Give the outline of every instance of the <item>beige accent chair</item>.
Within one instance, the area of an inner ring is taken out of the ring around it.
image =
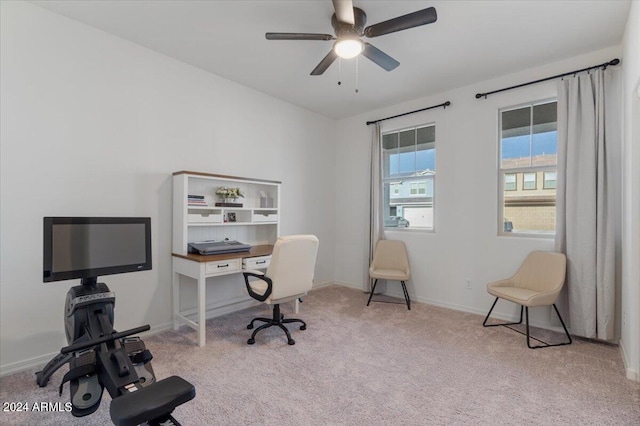
[[[379,278],[380,279],[400,281],[401,283],[407,307],[410,311],[410,298],[406,286],[405,281],[410,279],[410,271],[405,243],[404,242],[395,240],[380,240],[376,245],[373,261],[369,269],[370,278],[375,280],[367,303],[368,307],[372,299]],[[378,302],[395,303],[393,302],[378,300]]]
[[[272,318],[255,317],[246,328],[253,329],[255,321],[266,322],[254,330],[247,344],[254,344],[256,334],[260,331],[273,326],[277,326],[285,332],[289,345],[294,345],[295,341],[284,324],[296,322],[301,323],[300,330],[306,330],[306,323],[300,319],[285,319],[280,310],[280,304],[297,299],[307,294],[312,286],[316,259],[319,242],[317,237],[313,235],[292,235],[278,238],[274,246],[270,263],[265,274],[259,271],[247,271],[243,273],[247,290],[250,296],[257,300],[273,306],[273,314]]]
[[[483,327],[504,326],[525,335],[525,333],[508,326],[522,323],[523,308],[526,314],[526,334],[528,347],[533,349],[538,348],[571,344],[572,340],[570,335],[555,304],[559,294],[564,284],[566,271],[566,256],[561,253],[534,251],[528,255],[514,276],[508,279],[490,283],[486,286],[488,293],[496,297],[492,306],[483,323]],[[529,307],[544,306],[553,305],[569,341],[561,343],[550,344],[531,336],[529,332],[529,318],[528,311]],[[518,322],[487,324],[489,317],[499,298],[521,305],[520,318]],[[544,344],[543,345],[531,346],[530,338]]]

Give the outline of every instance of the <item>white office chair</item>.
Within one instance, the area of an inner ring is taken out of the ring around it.
[[[273,314],[272,318],[255,317],[246,328],[253,329],[255,321],[266,322],[254,330],[247,343],[254,344],[256,334],[260,331],[273,326],[277,326],[285,332],[289,345],[294,345],[295,341],[284,324],[296,322],[301,323],[300,330],[306,330],[306,323],[299,319],[284,318],[280,311],[280,304],[305,296],[312,286],[317,252],[319,242],[317,237],[313,235],[296,235],[281,237],[276,241],[269,266],[265,274],[258,271],[250,271],[244,272],[245,283],[250,296],[257,300],[273,306]]]
[[[369,271],[370,278],[375,279],[367,304],[369,306],[377,284],[378,279],[382,279],[400,281],[401,283],[407,307],[410,311],[410,298],[406,286],[405,281],[410,278],[410,271],[406,247],[403,241],[391,240],[379,240],[376,245],[374,256]],[[379,302],[396,303],[381,300]]]

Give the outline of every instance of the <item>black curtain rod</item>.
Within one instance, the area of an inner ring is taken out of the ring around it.
[[[412,111],[397,115],[384,118],[372,121],[367,121],[366,124],[369,125],[377,123],[383,121],[403,116],[436,108],[442,107],[446,109],[446,107],[451,105],[451,101],[447,101],[441,104],[428,107],[417,110]]]
[[[613,59],[613,60],[597,65],[586,68],[565,73],[521,84],[485,93],[478,93],[475,95],[476,99],[485,98],[489,95],[493,94],[534,84],[558,78],[564,77],[570,75],[574,75],[581,72],[588,71],[594,69],[601,68],[605,69],[609,66],[618,65],[621,61],[617,58]]]

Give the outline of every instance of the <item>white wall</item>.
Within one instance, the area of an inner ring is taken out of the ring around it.
[[[171,269],[172,171],[191,170],[282,181],[281,234],[315,233],[321,241],[316,274],[316,283],[332,281],[334,273],[333,189],[335,121],[249,89],[25,2],[1,2],[1,97],[0,254],[0,371],[4,373],[44,361],[65,344],[62,313],[66,291],[78,281],[42,283],[42,217],[47,216],[148,216],[152,217],[153,271],[111,276],[102,278],[117,295],[115,328],[124,329],[148,323],[157,329],[167,327],[171,320]],[[233,283],[208,284],[209,300],[231,288],[243,289],[240,276]]]
[[[633,1],[629,15],[623,42],[623,65],[624,69],[623,88],[624,115],[623,170],[623,259],[622,282],[622,324],[620,341],[627,370],[627,378],[640,380],[640,99],[637,91],[640,84],[640,2]]]
[[[415,300],[486,315],[493,300],[486,291],[486,283],[512,275],[528,253],[533,250],[554,250],[553,239],[498,237],[498,171],[498,108],[556,97],[556,82],[552,81],[490,96],[486,99],[475,100],[475,93],[489,91],[605,62],[620,55],[620,48],[610,48],[522,72],[382,109],[338,122],[338,138],[336,152],[336,216],[340,212],[336,233],[336,282],[362,289],[367,277],[368,223],[361,218],[368,218],[368,169],[371,128],[366,126],[367,121],[394,115],[450,101],[450,108],[431,110],[383,122],[383,131],[432,122],[436,122],[436,200],[434,233],[406,230],[386,231],[387,238],[401,239],[407,244],[413,276],[408,284],[409,292]],[[533,309],[531,319],[533,324],[552,327],[560,325],[550,307]],[[518,307],[503,301],[496,306],[496,315],[515,315]],[[388,286],[389,293],[401,294],[399,286],[392,283]],[[466,279],[471,281],[472,289],[465,289]],[[361,188],[357,191],[342,191],[341,188]],[[620,147],[615,146],[618,159]]]

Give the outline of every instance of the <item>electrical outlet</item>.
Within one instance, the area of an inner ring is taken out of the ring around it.
[[[466,289],[472,289],[472,284],[470,279],[467,279],[466,282]]]

